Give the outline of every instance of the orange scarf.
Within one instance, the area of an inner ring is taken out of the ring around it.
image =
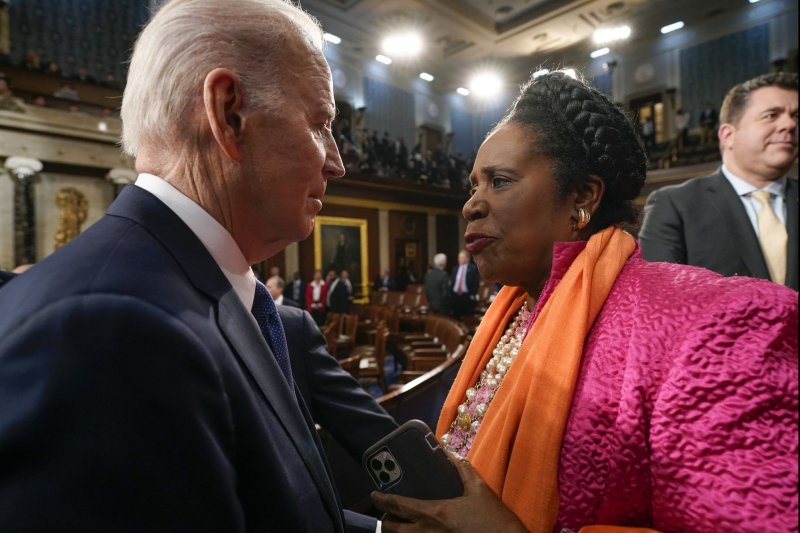
[[[491,403],[468,455],[471,464],[480,476],[521,520],[528,529],[536,533],[552,532],[558,513],[558,471],[562,439],[580,366],[585,339],[623,266],[636,247],[634,239],[619,228],[610,227],[592,236],[583,251],[578,254],[536,319],[521,347],[520,352]],[[471,343],[461,368],[444,404],[437,428],[438,438],[448,431],[467,389],[476,383],[508,323],[527,298],[527,293],[520,287],[504,287],[493,301]]]

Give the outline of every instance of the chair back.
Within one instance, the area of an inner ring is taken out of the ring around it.
[[[355,342],[359,321],[359,317],[355,314],[347,314],[342,317],[340,330],[340,334],[348,336],[354,344]]]

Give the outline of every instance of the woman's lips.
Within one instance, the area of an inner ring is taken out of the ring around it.
[[[465,236],[465,249],[471,254],[478,254],[487,246],[493,243],[495,239],[487,235],[481,234],[469,234]]]

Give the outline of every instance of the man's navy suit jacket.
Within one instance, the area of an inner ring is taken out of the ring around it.
[[[479,288],[480,280],[480,276],[476,263],[469,262],[467,263],[466,278],[465,282],[468,294],[471,296],[476,295]],[[455,289],[455,285],[457,280],[458,271],[461,265],[457,265],[452,269],[451,282],[451,289]]]
[[[176,215],[150,193],[132,185],[124,189],[107,214],[82,235],[0,290],[0,531],[345,531],[343,515],[310,415],[285,379],[255,322],[203,245]]]
[[[738,195],[720,170],[714,175],[692,179],[682,184],[658,189],[651,194],[644,209],[644,219],[639,237],[643,257],[649,261],[662,261],[703,267],[726,276],[736,275],[769,279],[769,272],[761,250],[758,238]],[[798,178],[787,177],[785,197],[786,209],[786,226],[788,235],[786,285],[798,291]]]
[[[277,306],[286,334],[293,377],[313,420],[333,436],[342,447],[347,450],[353,459],[360,463],[363,452],[380,439],[398,427],[397,423],[351,375],[341,367],[337,360],[327,352],[326,339],[307,311],[285,306]]]

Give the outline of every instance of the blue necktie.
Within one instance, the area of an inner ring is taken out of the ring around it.
[[[287,345],[284,330],[274,302],[264,285],[260,281],[256,281],[256,288],[252,311],[262,333],[269,345],[288,383],[292,384],[292,377]]]

